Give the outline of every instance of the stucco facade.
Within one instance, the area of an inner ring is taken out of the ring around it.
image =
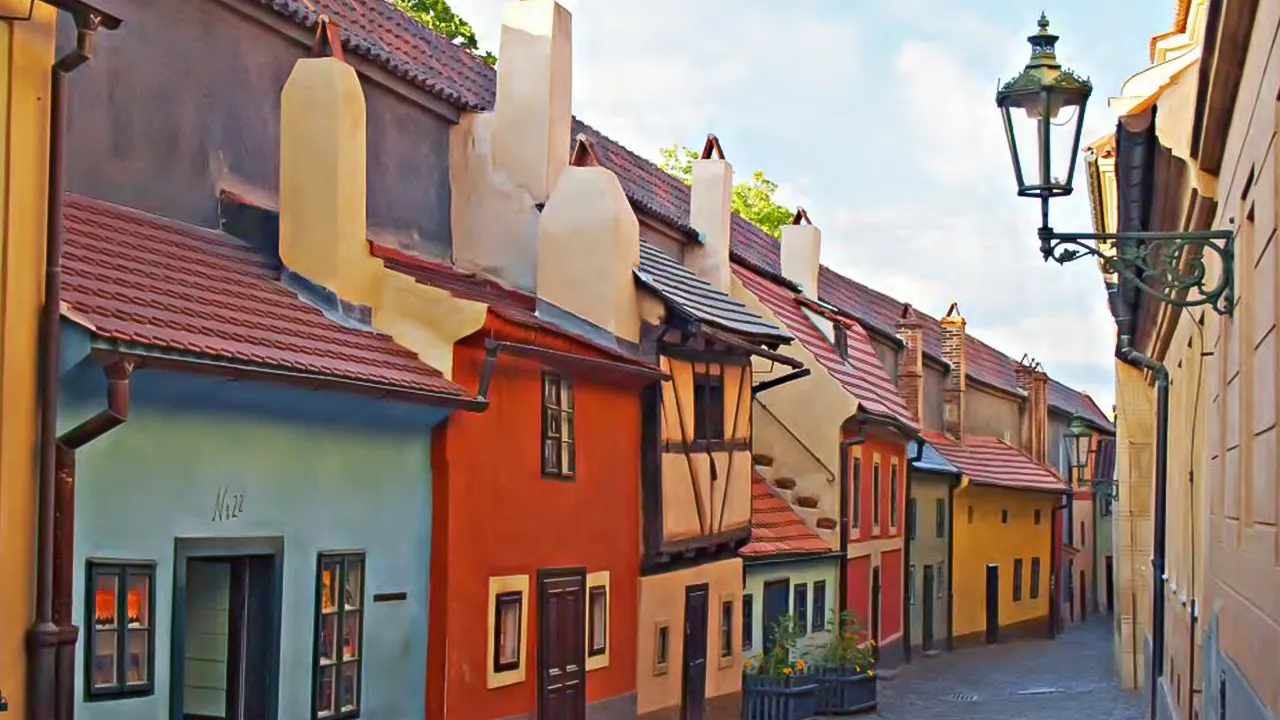
[[[914,507],[914,535],[908,535],[909,549],[908,580],[912,587],[907,591],[906,605],[909,616],[909,641],[913,652],[941,650],[949,645],[948,598],[952,592],[948,578],[951,568],[952,499],[951,490],[956,476],[912,469],[910,479],[910,502]]]
[[[802,658],[821,651],[821,645],[829,639],[838,614],[837,591],[841,558],[836,556],[772,561],[749,561],[744,562],[745,578],[743,593],[744,609],[748,603],[752,611],[743,617],[743,653],[745,658],[757,658],[764,652],[766,634],[770,632],[766,603],[767,589],[786,588],[773,590],[786,600],[781,610],[794,618],[802,616],[806,622],[798,642],[798,650]],[[803,598],[803,607],[797,605],[797,597]]]
[[[274,543],[269,597],[254,598],[270,608],[279,625],[267,624],[266,635],[278,638],[276,663],[267,662],[268,717],[304,717],[313,712],[320,553],[357,551],[364,559],[363,587],[354,594],[363,614],[360,636],[363,712],[380,716],[421,717],[424,705],[431,503],[430,429],[445,416],[440,410],[159,371],[137,371],[131,380],[132,412],[128,422],[78,453],[74,614],[84,631],[83,645],[99,648],[93,613],[84,603],[102,592],[87,587],[89,560],[155,564],[150,599],[143,593],[142,623],[154,633],[151,655],[140,662],[153,668],[154,691],[133,697],[89,702],[77,692],[78,718],[167,718],[175,711],[215,713],[222,699],[190,660],[200,647],[195,603],[195,557],[184,557],[187,543],[225,543],[219,557],[240,555],[236,543]],[[102,370],[84,357],[88,339],[78,330],[65,335],[71,368],[65,376],[61,420],[69,426],[100,410],[103,395]],[[77,654],[77,686],[87,686],[85,664],[98,650]]]
[[[7,579],[0,591],[0,695],[8,701],[9,712],[18,717],[26,713],[25,639],[32,616],[36,500],[37,356],[37,329],[42,290],[45,233],[48,124],[48,91],[57,11],[40,1],[31,6],[30,21],[0,20],[0,105],[6,109],[0,116],[0,237],[0,574]],[[25,15],[24,2],[0,3],[5,15]]]

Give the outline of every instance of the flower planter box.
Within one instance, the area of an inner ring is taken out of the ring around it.
[[[816,676],[806,673],[799,673],[790,676],[776,677],[745,675],[743,679],[743,690],[742,713],[743,720],[807,720],[817,714],[817,695],[819,687]]]
[[[818,714],[845,715],[871,711],[877,707],[877,678],[862,671],[855,671],[851,668],[838,668],[836,669],[820,669],[809,675],[817,680],[817,710]]]

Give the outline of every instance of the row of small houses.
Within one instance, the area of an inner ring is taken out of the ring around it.
[[[968,336],[958,306],[936,320],[820,265],[821,234],[801,210],[778,242],[730,211],[732,169],[711,137],[688,186],[572,117],[570,15],[552,0],[517,0],[506,12],[497,71],[378,0],[101,0],[102,8],[54,0],[62,24],[105,35],[60,91],[74,112],[55,114],[50,212],[62,244],[46,345],[56,426],[40,436],[45,464],[28,526],[37,558],[4,587],[3,611],[30,628],[29,651],[7,637],[0,686],[14,712],[43,720],[73,709],[80,718],[436,718],[726,717],[738,715],[745,660],[761,652],[778,617],[799,619],[806,643],[821,642],[833,614],[850,611],[877,646],[882,669],[966,642],[1044,632],[1108,605],[1109,548],[1090,495],[1063,482],[1061,440],[1069,418],[1080,415],[1098,436],[1097,475],[1106,473],[1111,422],[1086,396]],[[47,63],[8,64],[5,78],[17,89],[49,81]],[[4,432],[34,427],[35,413],[5,404]],[[31,52],[52,51],[52,6],[35,3],[47,33]],[[5,313],[38,312],[35,294],[16,297]]]

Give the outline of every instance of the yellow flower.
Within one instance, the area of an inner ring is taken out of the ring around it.
[[[875,673],[873,669],[869,669],[868,671],[868,675],[870,676],[874,676]]]
[[[797,659],[796,664],[797,669],[803,669],[805,666],[805,662],[802,660],[798,660]]]
[[[855,665],[854,669],[856,673],[857,672],[861,672],[861,670],[860,666]]]
[[[784,668],[781,672],[785,675],[791,675],[792,673],[792,669],[790,668]]]

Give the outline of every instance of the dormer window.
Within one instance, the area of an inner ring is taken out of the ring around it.
[[[848,338],[846,326],[837,321],[833,323],[834,330],[833,335],[833,343],[837,352],[842,359],[848,360],[849,356],[848,347]]]
[[[706,373],[696,373],[693,378],[695,426],[694,431],[694,441],[720,441],[725,439],[725,404],[723,376]]]

